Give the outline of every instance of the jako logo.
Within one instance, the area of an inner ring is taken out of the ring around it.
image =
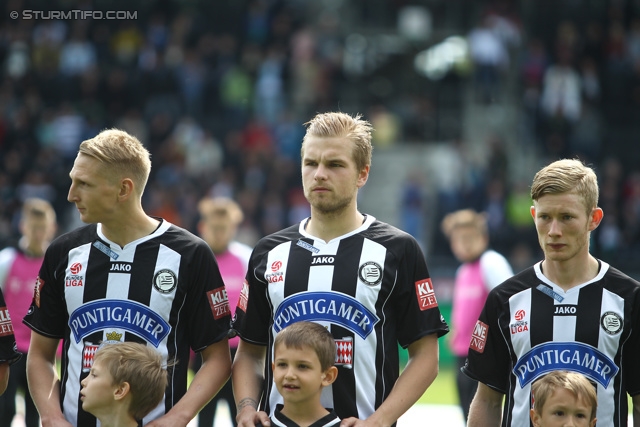
[[[282,266],[282,262],[280,261],[274,261],[271,266],[271,270],[274,272],[278,271]]]
[[[520,321],[524,318],[526,314],[524,310],[518,310],[515,314],[515,320]]]
[[[82,266],[80,263],[76,262],[77,263],[73,263],[70,268],[70,272],[74,275],[77,275],[82,270]]]

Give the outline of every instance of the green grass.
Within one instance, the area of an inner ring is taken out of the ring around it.
[[[454,366],[445,365],[441,365],[437,377],[421,398],[419,399],[418,403],[439,404],[448,404],[457,405],[458,401],[455,380],[455,370]]]

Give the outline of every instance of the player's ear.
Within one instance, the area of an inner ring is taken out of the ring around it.
[[[127,396],[130,391],[130,385],[128,382],[124,382],[119,385],[118,385],[114,391],[114,400],[120,400]]]
[[[325,386],[331,385],[336,380],[338,373],[338,369],[334,366],[332,366],[326,370],[322,375],[322,385]]]
[[[604,215],[603,211],[601,208],[597,207],[592,211],[590,220],[589,229],[591,231],[597,228],[602,220]]]
[[[532,205],[530,208],[530,212],[533,219],[535,220],[535,206]]]
[[[594,427],[596,426],[597,418],[594,418],[590,423],[590,427]]]
[[[531,421],[534,427],[538,427],[540,422],[540,416],[534,409],[530,409],[530,415]]]

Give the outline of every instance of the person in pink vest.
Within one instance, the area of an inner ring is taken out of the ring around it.
[[[29,348],[31,333],[31,329],[22,323],[22,318],[27,312],[32,301],[37,276],[42,263],[45,251],[51,241],[55,236],[57,230],[56,213],[48,201],[37,198],[25,199],[23,204],[19,226],[21,235],[17,247],[8,247],[0,251],[0,288],[4,296],[7,308],[13,317],[14,334],[18,352],[25,355],[12,366],[7,389],[4,395],[0,399],[0,426],[10,426],[16,413],[15,397],[19,390],[24,394],[25,404],[25,421],[26,427],[39,427],[39,416],[28,389],[26,373],[26,354]]]
[[[452,336],[449,342],[452,353],[456,356],[457,370],[456,382],[460,406],[466,423],[470,405],[477,388],[477,383],[459,371],[465,363],[474,326],[483,307],[489,291],[513,275],[512,268],[504,256],[489,248],[489,238],[486,217],[482,214],[470,209],[463,209],[444,216],[441,226],[444,233],[449,239],[452,252],[461,264],[456,272],[451,320]]]
[[[234,240],[238,226],[242,223],[244,216],[240,206],[233,200],[223,197],[207,197],[200,200],[198,207],[200,215],[200,220],[198,224],[198,233],[213,251],[224,283],[230,305],[233,311],[239,299],[247,269],[252,247]],[[230,409],[231,423],[236,426],[236,407],[230,380],[220,391],[200,412],[198,416],[198,427],[212,427],[215,417],[217,405],[220,400],[226,401]],[[238,345],[239,337],[229,338],[229,344],[232,356],[234,356]],[[198,369],[200,361],[197,356],[194,360],[194,370]]]

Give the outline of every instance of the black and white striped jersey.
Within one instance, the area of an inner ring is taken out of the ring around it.
[[[95,426],[97,420],[82,409],[79,398],[80,384],[92,365],[94,354],[101,343],[111,341],[133,341],[146,343],[160,352],[165,360],[177,359],[178,364],[169,370],[169,381],[164,400],[144,419],[145,423],[159,417],[169,410],[186,393],[189,350],[199,351],[227,336],[230,322],[229,307],[223,282],[211,249],[204,241],[185,230],[164,221],[155,232],[128,244],[123,248],[107,239],[102,232],[100,223],[86,226],[59,237],[48,247],[37,281],[33,302],[23,322],[41,335],[64,340],[61,379],[61,397],[64,416],[75,426]]]
[[[328,242],[315,238],[304,231],[307,220],[264,238],[256,245],[251,258],[246,282],[238,304],[233,325],[242,339],[255,344],[268,346],[265,377],[265,394],[261,406],[271,417],[276,406],[282,399],[273,383],[271,371],[272,346],[275,335],[289,324],[303,320],[317,322],[327,326],[337,342],[338,352],[336,358],[339,374],[335,383],[323,390],[322,403],[324,407],[333,407],[340,418],[355,416],[363,419],[371,415],[388,395],[399,374],[398,343],[404,347],[428,334],[444,335],[449,329],[441,315],[423,254],[414,237],[368,215],[362,226],[352,232]]]
[[[639,323],[640,283],[600,260],[600,270],[595,279],[566,291],[550,281],[542,274],[539,263],[508,280],[491,291],[472,335],[467,363],[463,370],[469,376],[506,395],[502,425],[512,427],[529,426],[530,394],[532,382],[542,375],[554,370],[571,370],[584,374],[596,385],[598,400],[597,417],[598,425],[616,427],[627,426],[627,393],[634,395],[640,393],[640,371],[637,366],[640,355]]]

